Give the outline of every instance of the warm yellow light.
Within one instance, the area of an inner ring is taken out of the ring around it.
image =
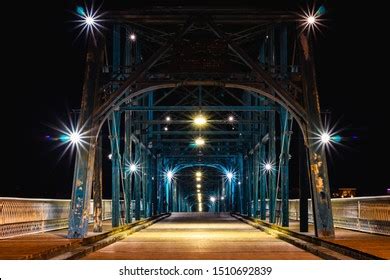
[[[205,144],[205,140],[201,137],[199,137],[195,140],[195,144],[198,146],[203,146]]]
[[[200,190],[198,188],[197,193],[200,193]]]
[[[201,178],[200,177],[196,177],[196,181],[199,182],[201,181]]]
[[[196,186],[199,190],[201,188],[201,184],[197,184]]]
[[[197,116],[196,116],[194,120],[194,124],[197,126],[202,126],[206,124],[207,122],[206,118],[204,116],[200,115],[199,115]]]
[[[201,177],[202,175],[203,174],[199,171],[196,172],[196,177]]]

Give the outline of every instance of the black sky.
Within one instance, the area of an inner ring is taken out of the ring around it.
[[[19,23],[9,22],[2,35],[3,55],[2,94],[3,114],[3,175],[5,179],[0,188],[0,196],[70,198],[73,164],[68,157],[58,160],[61,150],[53,150],[53,144],[44,141],[45,135],[54,133],[47,124],[57,124],[66,117],[67,110],[79,107],[83,74],[84,40],[73,41],[77,34],[73,29],[71,10],[83,1],[26,1],[18,6],[4,8]],[[327,26],[315,41],[315,49],[318,81],[322,110],[329,111],[333,123],[339,121],[338,128],[346,128],[341,134],[347,136],[356,136],[357,139],[345,142],[346,147],[338,147],[336,152],[332,152],[329,162],[331,184],[333,188],[346,186],[357,187],[360,195],[384,194],[386,188],[390,187],[389,178],[388,152],[383,148],[387,144],[389,123],[387,104],[383,97],[389,93],[385,86],[388,80],[374,64],[386,64],[383,40],[379,35],[382,31],[370,18],[375,16],[370,12],[369,4],[360,4],[355,1],[316,1],[324,4],[327,10],[326,19]],[[286,2],[291,7],[305,6],[306,1],[236,1],[243,5],[281,9],[287,9]],[[104,3],[104,9],[145,5],[146,1],[140,1],[136,4],[131,1],[110,1]],[[236,2],[214,0],[214,4],[234,6]],[[191,1],[152,1],[162,5],[166,3],[187,3]],[[198,6],[213,1],[197,1],[193,2]]]

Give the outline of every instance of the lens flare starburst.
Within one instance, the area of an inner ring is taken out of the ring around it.
[[[322,17],[325,12],[325,7],[321,6],[317,9],[315,3],[310,9],[309,5],[306,10],[302,9],[300,14],[298,14],[299,18],[299,25],[301,29],[302,33],[306,31],[308,35],[311,34],[315,35],[316,30],[317,31],[321,31],[320,28],[326,26],[323,24],[324,20]]]
[[[69,123],[66,123],[60,120],[60,126],[55,126],[49,125],[49,127],[56,131],[60,135],[52,137],[45,137],[51,141],[54,141],[58,143],[54,148],[65,147],[63,151],[60,155],[61,160],[65,154],[70,150],[72,155],[76,150],[79,154],[82,150],[87,151],[88,146],[90,138],[90,131],[85,128],[85,125],[83,126],[76,122],[72,120],[69,115]]]
[[[76,23],[78,23],[75,28],[80,30],[76,38],[76,39],[80,37],[84,32],[86,34],[86,38],[92,37],[92,39],[96,46],[96,38],[97,34],[102,35],[101,29],[105,27],[102,25],[104,13],[100,13],[101,7],[100,5],[97,9],[94,9],[93,1],[89,9],[86,4],[85,7],[78,6],[74,14],[79,18],[73,21]]]
[[[261,163],[261,170],[264,174],[267,173],[272,173],[276,170],[275,163],[271,161],[265,161]]]

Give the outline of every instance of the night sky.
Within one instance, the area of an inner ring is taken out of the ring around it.
[[[55,134],[49,125],[58,125],[59,121],[67,118],[67,111],[80,107],[85,45],[84,39],[75,40],[77,33],[73,28],[75,24],[70,21],[75,17],[70,13],[83,1],[26,1],[18,6],[1,9],[14,15],[14,21],[21,21],[16,25],[12,21],[3,26],[2,45],[5,50],[2,55],[3,77],[2,95],[3,101],[2,120],[5,127],[3,131],[3,182],[0,188],[0,196],[62,198],[70,198],[73,169],[73,161],[68,155],[59,160],[62,149],[54,150],[53,143],[45,141],[45,135]],[[332,153],[328,162],[332,189],[343,187],[357,187],[359,196],[382,194],[390,187],[389,178],[388,152],[383,148],[388,141],[388,110],[386,102],[378,98],[389,94],[383,85],[389,80],[371,65],[375,63],[385,63],[385,58],[380,55],[384,48],[378,35],[382,31],[376,26],[370,29],[367,25],[374,23],[366,16],[369,14],[367,5],[358,6],[360,1],[342,1],[316,1],[324,4],[327,10],[326,19],[326,26],[315,40],[315,50],[318,82],[322,109],[333,124],[337,122],[337,128],[344,129],[340,134],[348,139]],[[251,4],[285,10],[287,6],[281,1],[240,1],[241,5]],[[104,9],[123,8],[134,6],[134,1],[110,1],[104,4]],[[290,1],[285,2],[296,9],[301,6],[305,6],[305,1]],[[153,1],[161,5],[165,3],[187,3],[191,1]],[[226,5],[231,1],[214,1]],[[203,1],[195,1],[198,7]],[[148,1],[139,1],[141,6]]]

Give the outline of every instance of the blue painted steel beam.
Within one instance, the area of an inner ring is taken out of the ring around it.
[[[141,202],[141,183],[142,185],[141,176],[141,170],[137,171],[139,172],[134,172],[134,190],[135,210],[134,214],[135,216],[135,220],[140,220],[141,216],[141,210],[140,206]],[[141,160],[142,152],[140,143],[138,142],[139,143],[135,143],[135,161],[139,166],[140,162],[142,165]]]
[[[132,180],[133,174],[127,169],[129,164],[132,163],[132,153],[131,126],[132,128],[131,119],[131,112],[125,112],[125,124],[124,122],[125,127],[124,144],[123,161],[124,173],[123,171],[124,179],[123,181],[124,185],[124,191],[125,213],[125,223],[131,223],[132,221],[131,192]]]
[[[109,127],[111,148],[111,152],[112,156],[111,160],[112,166],[112,227],[118,227],[120,224],[120,194],[121,172],[121,166],[120,143],[120,112],[115,111],[110,118],[109,123]]]
[[[288,111],[282,108],[281,111],[281,116],[280,120],[281,124],[281,145],[280,168],[280,181],[281,187],[282,209],[281,214],[282,226],[287,227],[289,226],[289,162],[290,156],[289,152],[291,135],[290,130],[291,132],[291,124],[292,122],[290,117]]]
[[[88,231],[89,215],[89,211],[92,187],[92,183],[94,168],[94,164],[96,149],[98,144],[93,133],[97,131],[97,125],[95,121],[91,116],[95,106],[94,99],[99,98],[98,93],[99,91],[95,89],[99,71],[100,58],[98,45],[90,40],[88,43],[88,50],[86,63],[85,80],[84,79],[81,107],[78,123],[79,127],[83,127],[85,131],[89,132],[88,137],[89,142],[86,149],[80,149],[76,156],[72,189],[72,197],[70,206],[69,217],[68,238],[82,238],[86,236]]]

